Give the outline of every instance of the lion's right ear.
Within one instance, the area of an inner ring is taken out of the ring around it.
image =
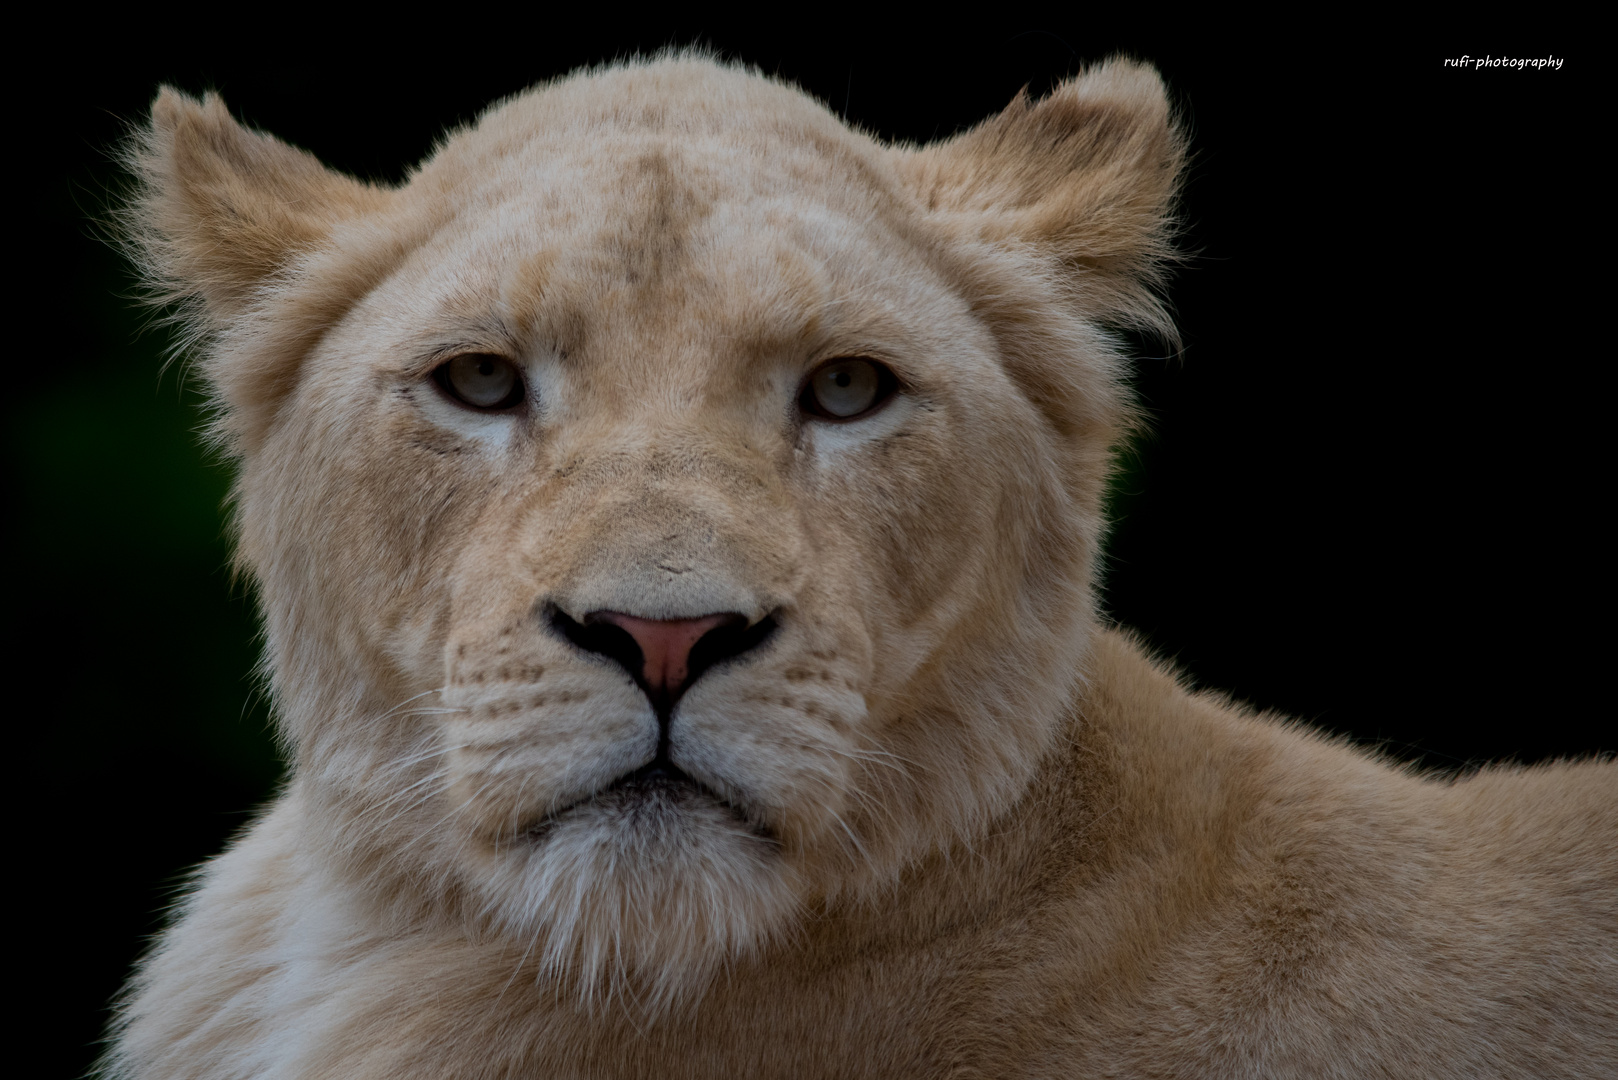
[[[226,322],[250,307],[258,291],[302,255],[325,245],[337,223],[381,207],[387,192],[326,169],[313,155],[237,124],[217,94],[198,101],[165,86],[153,104],[150,126],[133,141],[127,159],[142,184],[131,204],[128,224],[142,267],[161,300],[201,300],[208,322]]]

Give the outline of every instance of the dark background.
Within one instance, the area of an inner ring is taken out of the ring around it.
[[[1456,33],[1427,45],[1374,45],[1337,30],[1269,38],[1072,20],[897,37],[845,25],[738,30],[636,23],[632,30],[494,29],[478,40],[371,41],[321,54],[254,37],[80,51],[63,77],[34,88],[19,120],[28,168],[12,160],[11,186],[25,197],[10,391],[4,399],[15,700],[27,783],[15,873],[35,1013],[29,1030],[64,1076],[87,1067],[111,997],[189,866],[215,852],[272,792],[283,770],[251,672],[257,649],[251,596],[229,577],[223,511],[229,473],[198,448],[199,403],[179,364],[163,369],[169,334],[130,300],[134,283],[97,231],[119,177],[108,153],[165,80],[193,93],[217,88],[238,116],[362,177],[396,182],[447,127],[473,119],[487,102],[580,65],[696,40],[794,81],[880,136],[926,141],[997,111],[1026,83],[1037,94],[1084,62],[1122,51],[1158,64],[1189,128],[1195,153],[1183,206],[1190,260],[1171,290],[1186,346],[1172,358],[1159,342],[1135,341],[1137,387],[1154,425],[1119,480],[1106,604],[1200,684],[1316,723],[1407,762],[1442,770],[1617,749],[1608,709],[1593,707],[1611,592],[1599,542],[1608,408],[1594,373],[1611,350],[1583,281],[1611,274],[1584,261],[1607,253],[1591,134],[1596,122],[1577,53],[1558,71],[1455,71],[1441,62],[1459,54],[1564,55],[1576,37]]]

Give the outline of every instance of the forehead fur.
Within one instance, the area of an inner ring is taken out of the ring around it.
[[[403,195],[437,206],[442,223],[431,246],[442,249],[482,233],[478,258],[501,267],[509,317],[526,321],[535,304],[553,328],[578,341],[616,289],[719,285],[734,294],[771,279],[795,295],[799,308],[816,307],[811,269],[791,253],[804,252],[823,266],[843,249],[864,248],[862,259],[874,259],[857,230],[909,233],[906,196],[880,146],[847,128],[805,95],[748,72],[690,59],[679,59],[582,75],[521,95],[489,111],[476,126],[451,137],[410,182]],[[919,238],[908,235],[900,244],[914,252]],[[594,313],[566,311],[570,299]]]

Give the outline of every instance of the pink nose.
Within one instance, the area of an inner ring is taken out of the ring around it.
[[[652,620],[610,611],[593,612],[589,620],[610,622],[631,635],[641,650],[643,661],[642,679],[649,691],[656,695],[676,695],[683,687],[687,679],[691,650],[702,637],[715,628],[738,620],[738,616],[730,614],[716,614],[694,619]]]

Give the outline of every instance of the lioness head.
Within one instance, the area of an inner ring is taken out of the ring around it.
[[[789,86],[686,56],[579,75],[507,101],[453,136],[400,188],[368,187],[232,120],[221,102],[163,93],[135,159],[144,183],[133,217],[152,281],[192,316],[224,446],[238,459],[239,558],[261,590],[272,681],[313,862],[392,919],[434,920],[504,937],[586,997],[622,982],[661,1001],[698,989],[714,967],[782,938],[812,912],[879,899],[912,861],[969,838],[1023,793],[1084,670],[1107,458],[1127,419],[1116,344],[1100,326],[1161,323],[1153,285],[1180,151],[1157,75],[1125,61],[1102,65],[951,140],[919,149],[879,144]]]

